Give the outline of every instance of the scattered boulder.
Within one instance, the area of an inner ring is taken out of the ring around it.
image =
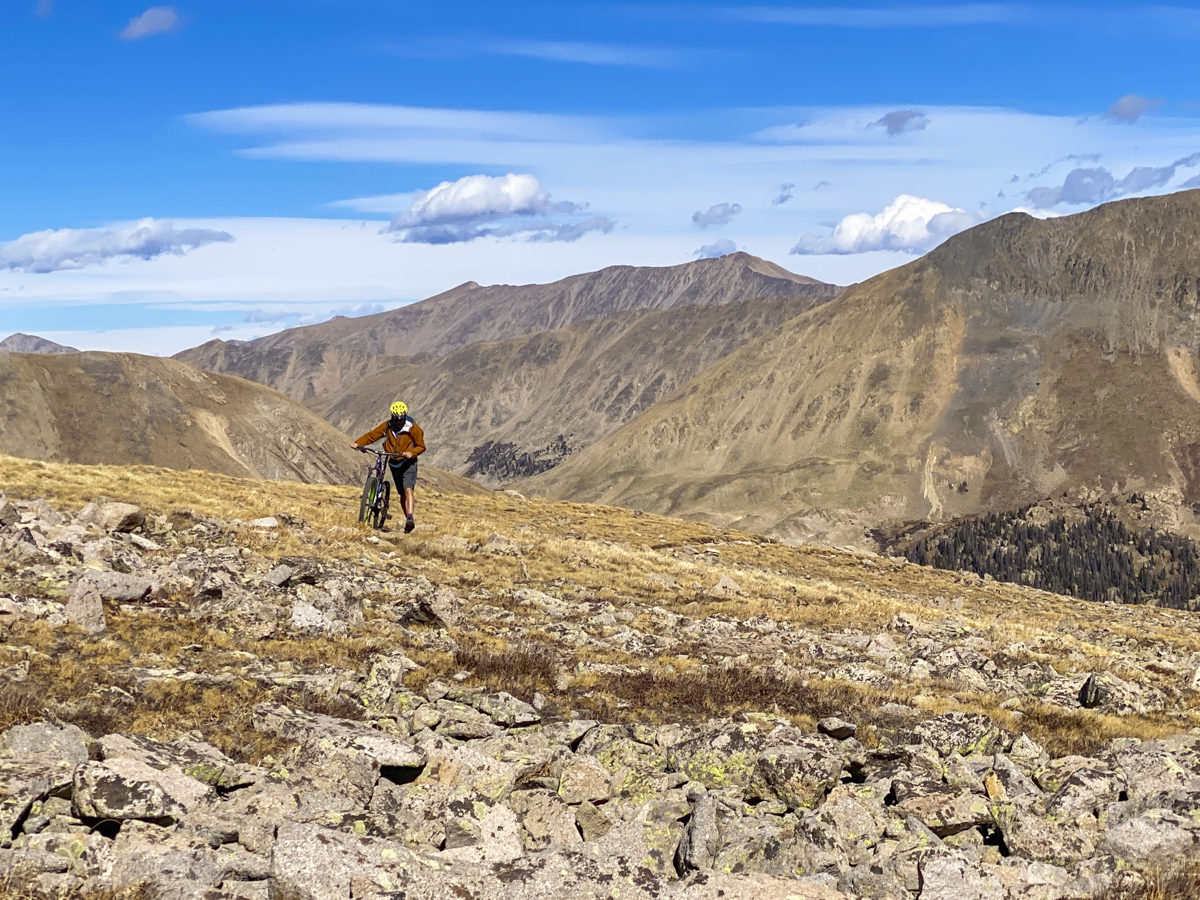
[[[101,595],[97,587],[90,580],[81,580],[73,588],[69,599],[63,610],[66,619],[76,625],[88,634],[93,636],[103,633],[107,628]]]
[[[145,525],[146,516],[140,508],[132,504],[108,501],[97,501],[86,504],[75,516],[75,523],[86,526],[93,526],[105,533],[119,533],[130,532]]]
[[[125,820],[129,819],[162,820],[176,820],[212,795],[212,790],[206,785],[188,776],[170,770],[160,771],[139,760],[127,758],[118,758],[102,762],[91,762],[80,767],[74,774],[73,804],[76,815],[82,818]]]

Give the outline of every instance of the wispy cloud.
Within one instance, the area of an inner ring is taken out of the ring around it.
[[[517,41],[502,41],[484,44],[480,49],[485,53],[590,65],[665,68],[679,64],[682,58],[680,52],[672,50],[605,43],[521,40]]]
[[[702,229],[712,226],[718,226],[728,224],[734,217],[742,212],[741,204],[724,202],[712,206],[706,211],[696,211],[692,217],[692,222]]]
[[[808,234],[803,236],[790,252],[796,255],[848,255],[883,250],[924,253],[950,236],[978,223],[979,218],[944,203],[910,195],[900,195],[878,214],[859,213],[846,216],[836,225],[831,234],[823,236]]]
[[[177,29],[181,23],[180,15],[173,7],[159,6],[150,8],[130,21],[126,28],[119,34],[122,39],[128,41],[132,41],[158,34],[168,33]]]
[[[1135,122],[1144,115],[1154,112],[1166,102],[1162,99],[1151,99],[1133,93],[1120,98],[1108,108],[1107,115],[1110,119],[1131,124]]]
[[[929,119],[921,112],[911,109],[890,111],[877,120],[871,123],[871,127],[883,127],[890,137],[924,130],[929,123]]]
[[[441,140],[570,141],[599,140],[611,133],[597,118],[518,112],[375,105],[351,103],[296,103],[227,109],[189,115],[186,119],[197,126],[220,132],[249,134],[264,133],[296,136],[347,137],[370,137],[377,140],[428,137]]]
[[[1200,151],[1163,166],[1139,166],[1132,169],[1122,179],[1118,179],[1105,167],[1077,168],[1069,172],[1061,185],[1054,187],[1035,187],[1026,194],[1035,209],[1048,209],[1060,205],[1075,205],[1094,204],[1164,187],[1173,179],[1180,168],[1190,168],[1200,165]],[[1190,186],[1186,182],[1182,187]]]
[[[1149,31],[1169,37],[1188,38],[1200,33],[1200,9],[1161,5],[1135,6],[1056,6],[1021,3],[977,3],[967,4],[869,6],[763,6],[729,7],[716,11],[721,18],[766,24],[853,29],[877,29],[950,28],[1003,25],[1026,27],[1063,26],[1073,32],[1106,30]]]
[[[172,221],[145,219],[133,224],[105,229],[61,229],[30,233],[0,247],[0,268],[39,274],[82,268],[118,258],[150,260],[165,255],[181,255],[209,244],[233,242],[235,238],[227,232],[200,228],[177,229]]]
[[[701,259],[707,259],[718,258],[733,253],[737,251],[737,245],[731,240],[727,238],[722,238],[710,244],[703,245],[695,250],[692,255]]]
[[[772,206],[778,206],[786,203],[794,198],[793,189],[796,187],[794,183],[789,182],[780,185],[776,197],[771,200]]]
[[[383,51],[396,56],[420,59],[456,59],[480,56],[507,56],[583,65],[624,67],[665,68],[677,67],[706,54],[696,51],[677,48],[642,46],[603,42],[538,40],[515,38],[476,37],[423,37],[399,43],[387,43],[382,46]]]
[[[1029,6],[1013,4],[965,4],[961,5],[920,5],[871,8],[834,6],[816,7],[770,7],[758,6],[724,9],[728,17],[770,24],[868,29],[908,28],[1009,24],[1028,20],[1033,12]]]

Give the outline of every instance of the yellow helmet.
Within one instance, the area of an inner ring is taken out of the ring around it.
[[[406,403],[398,400],[391,404],[390,409],[390,414],[394,416],[401,416],[407,414],[408,408]]]

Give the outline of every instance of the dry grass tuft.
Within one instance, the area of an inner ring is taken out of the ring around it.
[[[454,654],[455,665],[464,670],[471,672],[476,680],[495,690],[503,690],[523,696],[529,696],[536,691],[552,692],[559,669],[558,656],[550,649],[535,645],[505,646],[495,649],[476,644],[459,648]]]
[[[884,703],[901,699],[873,688],[842,680],[800,680],[779,678],[737,667],[670,674],[653,672],[607,676],[599,683],[591,698],[595,711],[604,718],[628,721],[635,717],[644,719],[648,712],[654,721],[693,720],[751,711],[762,711],[785,715],[811,727],[820,718],[835,715],[852,718],[862,727],[878,721],[878,710]]]
[[[1156,871],[1149,873],[1143,878],[1128,879],[1096,895],[1092,900],[1195,900],[1200,897],[1200,860],[1182,861],[1177,867],[1169,871]]]
[[[122,888],[112,888],[89,886],[85,894],[80,888],[42,888],[25,877],[18,875],[11,875],[0,880],[0,900],[159,900],[160,894],[158,889],[146,884],[134,885]]]

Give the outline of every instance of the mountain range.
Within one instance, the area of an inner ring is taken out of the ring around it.
[[[887,520],[940,519],[1014,507],[1057,492],[1085,499],[1126,491],[1142,491],[1170,509],[1169,527],[1194,533],[1193,504],[1200,504],[1200,385],[1196,370],[1200,276],[1200,190],[1122,201],[1068,217],[1044,220],[1011,213],[952,238],[925,257],[861,283],[729,355],[612,436],[533,480],[529,488],[552,496],[605,502],[715,520],[793,538],[866,542],[869,528]]]
[[[604,502],[765,532],[788,539],[872,545],[875,530],[1017,508],[1052,495],[1083,503],[1135,492],[1156,526],[1200,537],[1200,381],[1195,360],[1200,349],[1200,190],[1110,203],[1073,216],[1042,220],[1011,213],[956,236],[922,258],[846,289],[814,281],[743,253],[666,268],[615,267],[545,285],[482,287],[473,283],[388,313],[297,328],[245,343],[213,341],[155,365],[140,361],[138,378],[94,377],[94,384],[191,383],[182,362],[226,377],[237,375],[277,388],[308,407],[286,406],[292,421],[329,421],[320,445],[377,424],[391,399],[403,396],[426,431],[431,463],[486,482],[562,499]],[[278,420],[247,420],[235,454],[247,470],[279,473],[300,464],[279,450],[262,463],[241,447],[280,431]],[[33,362],[7,362],[31,384]],[[94,355],[58,357],[63,366]]]
[[[326,484],[360,483],[367,459],[350,448],[346,436],[297,403],[272,389],[235,377],[203,372],[174,360],[128,354],[94,352],[46,355],[0,352],[0,453],[24,458],[113,465],[150,465],[182,470],[199,469],[232,476],[283,479]],[[438,489],[462,493],[481,490],[466,479],[431,468],[422,472],[427,483]]]

